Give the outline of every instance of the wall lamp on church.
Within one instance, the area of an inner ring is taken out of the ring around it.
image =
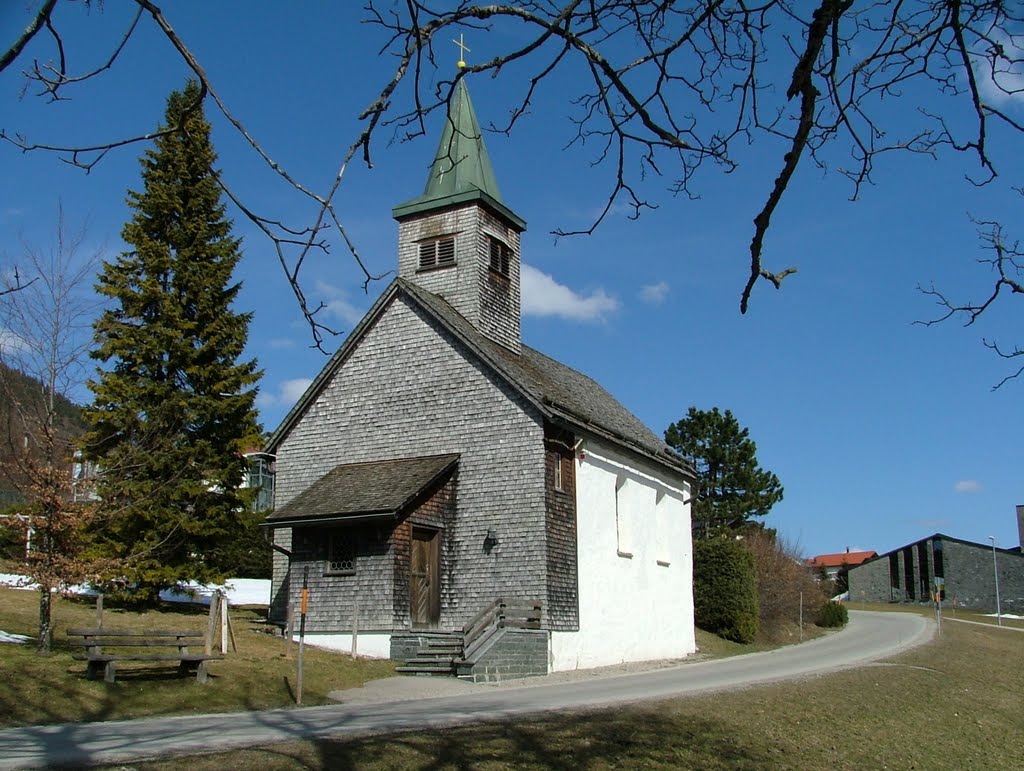
[[[483,549],[489,555],[495,547],[499,544],[499,539],[495,529],[488,529],[483,542]]]

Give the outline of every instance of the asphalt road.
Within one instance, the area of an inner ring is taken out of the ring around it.
[[[343,704],[310,708],[32,727],[0,730],[0,769],[10,769],[108,763],[260,745],[316,736],[351,736],[457,724],[544,711],[609,705],[714,691],[829,672],[875,661],[930,640],[935,623],[915,614],[850,611],[850,624],[842,631],[805,643],[767,652],[677,666],[639,673],[517,688],[497,688],[481,685],[468,694],[373,704]]]

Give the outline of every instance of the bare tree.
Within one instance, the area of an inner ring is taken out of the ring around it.
[[[49,652],[52,628],[50,595],[63,584],[81,581],[91,570],[81,557],[83,528],[94,511],[89,500],[76,500],[73,490],[73,442],[76,431],[69,398],[83,382],[87,347],[91,339],[91,321],[98,302],[90,289],[101,253],[86,250],[86,229],[70,230],[59,207],[53,246],[45,250],[23,242],[19,274],[33,277],[30,283],[0,299],[0,394],[4,403],[2,441],[4,459],[0,471],[24,500],[10,522],[32,539],[25,566],[26,573],[40,587],[38,651]]]
[[[989,266],[990,272],[995,277],[992,286],[980,300],[956,301],[935,287],[921,288],[923,293],[934,298],[941,310],[939,317],[920,323],[929,326],[957,317],[964,319],[965,326],[972,326],[992,306],[1003,296],[1024,295],[1024,254],[1018,241],[1008,236],[1003,225],[994,221],[974,220],[979,228],[979,237],[985,250],[990,255],[977,260],[980,264]],[[1014,361],[1024,356],[1024,349],[1015,343],[1008,347],[996,340],[983,339],[983,344],[1016,367],[993,386],[993,391],[1024,374],[1024,364]]]
[[[58,100],[74,87],[115,67],[125,44],[144,23],[157,26],[172,54],[184,60],[202,86],[200,100],[209,100],[281,182],[315,202],[317,212],[311,222],[287,223],[252,210],[240,192],[223,186],[236,207],[269,238],[318,346],[330,330],[317,319],[322,306],[307,302],[300,280],[309,252],[330,249],[330,228],[362,269],[366,284],[377,277],[368,272],[333,203],[352,160],[371,165],[371,144],[382,131],[403,140],[423,134],[425,117],[448,103],[458,78],[474,72],[505,78],[507,92],[517,94],[506,122],[490,129],[509,133],[532,108],[536,95],[563,72],[570,72],[577,89],[571,97],[572,142],[597,147],[597,159],[610,173],[604,210],[582,231],[556,231],[560,235],[594,232],[615,204],[625,204],[635,217],[654,205],[642,193],[641,180],[650,175],[664,176],[672,193],[699,196],[701,175],[710,167],[727,173],[737,167],[737,147],[758,141],[780,155],[759,209],[754,211],[747,262],[750,267],[738,300],[744,314],[757,284],[779,287],[797,268],[765,250],[772,220],[802,163],[832,168],[851,182],[851,197],[856,197],[886,156],[897,151],[938,155],[945,149],[970,155],[976,165],[970,180],[978,185],[995,183],[999,169],[994,144],[1012,142],[1024,124],[1002,105],[1022,92],[1024,6],[998,0],[763,0],[751,3],[744,0],[524,0],[515,4],[433,0],[367,1],[366,17],[395,63],[376,96],[360,115],[366,124],[341,157],[333,183],[319,192],[301,182],[275,161],[230,109],[191,50],[159,8],[147,0],[133,0],[138,11],[106,58],[81,72],[72,71],[63,42],[67,0],[40,1],[26,30],[0,55],[0,70],[27,59],[26,52],[35,39],[49,41],[52,59],[22,64],[29,83],[44,98]],[[436,73],[435,47],[468,30],[496,31],[516,45],[483,62],[464,67],[448,81]],[[4,130],[0,138],[25,151],[53,151],[87,172],[111,150],[153,138],[153,134],[128,135],[89,145],[38,141]]]

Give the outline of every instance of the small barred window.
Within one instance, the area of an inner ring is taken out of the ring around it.
[[[420,270],[440,267],[446,267],[455,265],[455,240],[454,236],[450,236],[419,243],[419,266]]]
[[[512,250],[506,243],[492,236],[488,236],[489,250],[490,268],[502,275],[508,277]]]
[[[353,575],[356,571],[356,540],[355,531],[351,529],[339,529],[330,532],[327,566],[326,573],[334,575]]]

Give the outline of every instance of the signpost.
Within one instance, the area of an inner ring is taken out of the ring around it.
[[[307,566],[303,568],[303,580],[301,596],[299,636],[298,658],[297,665],[298,669],[297,676],[296,699],[296,704],[301,705],[302,701],[303,679],[303,667],[304,635],[307,611],[308,607],[308,580],[309,568]]]
[[[934,588],[933,597],[935,604],[937,625],[941,633],[942,611],[942,597],[944,590],[944,578],[940,577],[934,577]]]

